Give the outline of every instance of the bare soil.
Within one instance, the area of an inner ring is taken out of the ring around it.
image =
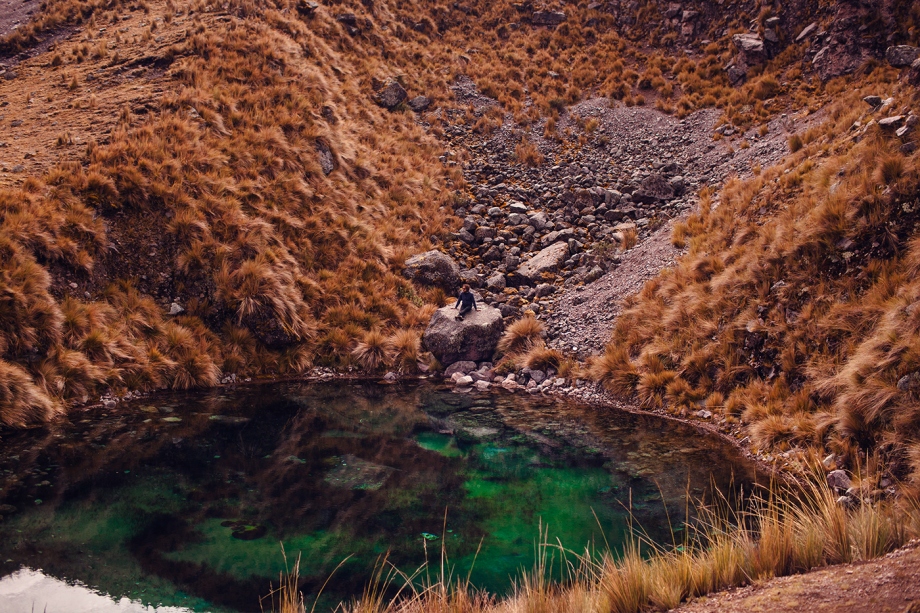
[[[106,142],[122,112],[147,113],[164,92],[163,71],[149,65],[148,58],[156,58],[162,50],[184,38],[186,25],[181,17],[167,24],[160,21],[154,37],[150,38],[151,16],[138,10],[125,12],[117,24],[108,24],[93,31],[83,28],[64,30],[51,34],[36,47],[11,58],[0,59],[9,74],[0,80],[0,187],[19,186],[27,176],[39,176],[58,163],[82,160],[90,141]],[[16,19],[4,13],[6,5],[20,10],[16,0],[0,0],[0,33]],[[87,60],[78,60],[77,49],[87,49]],[[61,58],[60,65],[52,65],[53,55]],[[121,42],[113,40],[111,31],[117,31]]]
[[[554,312],[556,325],[560,333],[549,344],[581,358],[600,353],[609,338],[617,316],[621,313],[624,300],[642,289],[645,283],[659,274],[665,268],[672,266],[683,251],[673,246],[670,239],[674,223],[673,219],[623,256],[621,263],[615,270],[590,284],[565,290],[555,301]]]
[[[31,15],[39,8],[40,0],[0,0],[0,37],[5,36],[18,27],[24,25],[29,21]]]
[[[674,610],[683,613],[800,613],[822,612],[845,613],[915,613],[920,610],[920,541],[914,540],[905,547],[876,560],[831,567],[801,575],[778,578],[746,587],[729,590],[698,599]]]

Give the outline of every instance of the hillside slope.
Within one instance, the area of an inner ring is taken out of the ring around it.
[[[863,81],[888,95],[898,76],[878,64],[888,44],[916,42],[917,7],[909,3],[793,3],[784,8],[756,2],[702,3],[692,9],[658,2],[555,5],[477,1],[465,3],[303,2],[237,0],[225,4],[57,0],[47,2],[0,43],[3,71],[0,91],[5,137],[0,178],[0,300],[0,421],[11,425],[45,420],[71,403],[89,402],[104,392],[212,385],[231,378],[303,372],[312,366],[413,369],[419,356],[418,331],[444,297],[442,290],[413,285],[400,275],[406,256],[435,246],[455,251],[483,280],[494,268],[481,266],[487,243],[470,250],[457,242],[455,211],[484,201],[508,207],[508,194],[484,196],[460,169],[476,166],[476,181],[495,173],[457,134],[504,137],[502,157],[527,166],[582,160],[590,147],[604,147],[589,118],[569,105],[607,98],[616,108],[643,105],[683,118],[700,108],[718,108],[718,139],[796,110],[820,109]],[[727,377],[672,365],[673,360],[707,361],[716,354],[658,322],[649,327],[636,312],[622,320],[632,337],[617,336],[612,372],[625,363],[616,352],[627,346],[626,379],[640,378],[640,398],[651,407],[667,396],[679,411],[717,392],[736,400],[758,376],[798,396],[800,383],[766,366],[774,354],[740,370],[732,363]],[[795,180],[767,169],[756,187],[728,187],[715,213],[703,212],[679,231],[692,236],[690,258],[723,258],[732,219],[753,203],[735,193],[770,188],[772,200],[798,198]],[[838,376],[807,411],[762,410],[772,428],[755,431],[759,443],[784,445],[794,417],[804,421],[811,441],[824,435],[845,386]],[[870,132],[845,162],[875,167],[874,156],[895,146]],[[838,147],[809,134],[789,173],[805,182],[819,147]],[[908,198],[914,175],[912,156],[891,162],[898,196]],[[876,230],[896,220],[895,243],[910,240],[910,212],[867,222]],[[854,93],[833,112],[837,131],[861,113]],[[427,96],[416,108],[385,102],[381,92],[402,93]],[[841,266],[821,270],[842,283],[832,291],[852,294],[853,277]],[[840,357],[833,349],[807,366],[801,353],[788,359],[812,373]],[[603,258],[606,227],[588,233],[583,248]],[[553,192],[563,201],[575,188],[552,166]],[[646,347],[664,343],[672,354],[659,370]],[[507,290],[516,306],[509,317],[534,303],[535,296]],[[842,449],[860,425],[835,427]],[[758,228],[775,210],[758,205],[751,223]],[[740,263],[724,275],[740,284],[750,270]],[[725,150],[742,158],[746,140],[734,138]],[[799,207],[782,223],[810,225]],[[463,95],[462,83],[471,83],[487,103]],[[909,103],[910,93],[902,92],[888,114]],[[678,374],[642,383],[644,372]],[[665,276],[642,296],[670,287]],[[725,307],[755,308],[744,298]],[[735,291],[747,296],[760,280]],[[785,329],[774,342],[786,347]]]

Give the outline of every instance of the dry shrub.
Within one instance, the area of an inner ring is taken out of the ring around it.
[[[387,345],[390,353],[393,357],[393,362],[401,372],[408,373],[412,373],[417,371],[420,354],[420,344],[421,340],[420,335],[417,331],[411,330],[400,330],[391,335],[387,340]]]
[[[22,427],[31,424],[46,422],[58,413],[59,407],[40,389],[34,384],[31,376],[24,370],[16,365],[0,360],[0,423],[9,426]]]
[[[506,329],[497,346],[498,353],[509,355],[517,355],[525,353],[542,342],[542,336],[544,329],[543,323],[532,316],[527,315],[509,325]]]
[[[393,357],[388,338],[380,331],[375,329],[365,333],[362,339],[351,352],[359,366],[371,372],[377,371],[391,363]]]
[[[599,381],[614,392],[626,395],[630,395],[635,391],[635,387],[638,382],[638,371],[630,359],[628,352],[623,347],[612,344],[608,344],[603,354],[590,362],[589,373],[593,379]]]
[[[621,231],[622,239],[620,246],[623,251],[630,249],[636,245],[638,241],[638,229],[631,227]]]
[[[558,372],[564,358],[563,354],[558,350],[541,344],[534,346],[528,351],[520,357],[519,361],[522,366],[534,370],[546,371],[550,368]]]
[[[515,158],[521,163],[531,167],[535,167],[541,165],[544,161],[544,157],[536,146],[525,139],[515,147]]]

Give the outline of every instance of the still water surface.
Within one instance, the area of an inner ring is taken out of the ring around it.
[[[281,542],[291,562],[300,552],[304,594],[313,595],[341,561],[350,555],[326,587],[324,606],[359,595],[380,555],[409,573],[429,559],[434,574],[445,550],[455,577],[470,574],[475,586],[505,594],[522,568],[531,568],[541,525],[551,541],[580,552],[587,546],[619,548],[628,534],[630,518],[654,539],[670,542],[672,525],[680,531],[688,500],[707,496],[714,486],[727,493],[756,479],[753,468],[732,448],[689,427],[659,419],[516,395],[460,395],[432,385],[318,384],[287,383],[154,397],[116,410],[75,413],[67,423],[28,432],[0,432],[0,612],[102,611],[260,611],[259,598],[284,568]]]

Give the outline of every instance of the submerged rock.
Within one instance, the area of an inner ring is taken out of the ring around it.
[[[364,460],[353,455],[348,454],[337,458],[337,465],[325,476],[325,481],[331,485],[345,489],[362,490],[375,490],[380,489],[385,481],[396,469]]]
[[[248,523],[241,520],[228,520],[221,523],[222,527],[232,528],[231,537],[241,540],[255,540],[264,536],[267,534],[267,526],[260,524]]]
[[[491,359],[504,328],[501,312],[490,306],[479,304],[479,310],[470,312],[461,322],[456,320],[457,311],[450,306],[444,307],[435,312],[422,338],[422,346],[434,355],[442,365],[447,366],[459,361],[469,361],[473,362]]]

